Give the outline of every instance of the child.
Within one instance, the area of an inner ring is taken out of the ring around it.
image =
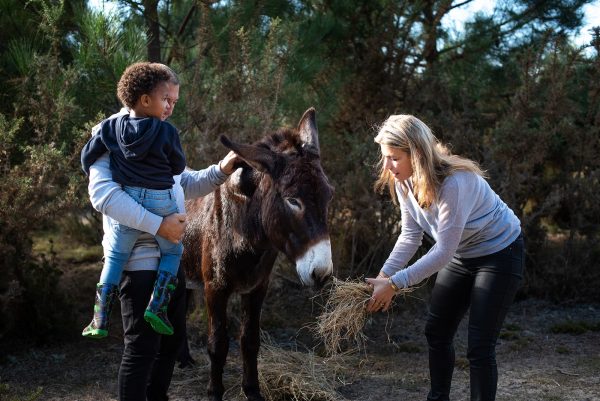
[[[130,65],[120,78],[117,89],[117,96],[130,112],[102,122],[99,132],[84,147],[81,154],[82,169],[89,175],[90,166],[101,156],[108,151],[110,155],[110,169],[114,181],[122,185],[123,190],[149,211],[157,215],[166,216],[178,212],[176,201],[172,188],[174,183],[173,176],[181,174],[185,167],[186,161],[176,128],[169,123],[162,120],[169,116],[174,103],[168,96],[171,86],[179,86],[178,78],[169,67],[156,63],[143,62]],[[83,330],[82,336],[96,338],[107,337],[110,310],[118,291],[119,281],[132,249],[141,231],[122,225],[111,219],[110,223],[111,232],[104,236],[104,266],[97,287],[93,321]],[[173,328],[167,317],[167,308],[172,292],[178,283],[176,278],[183,247],[181,243],[173,243],[157,235],[155,238],[160,248],[161,256],[153,292],[143,317],[157,333],[169,335],[173,334]]]

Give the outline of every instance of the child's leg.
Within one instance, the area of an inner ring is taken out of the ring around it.
[[[109,222],[110,230],[105,234],[103,242],[104,248],[104,265],[100,277],[99,284],[105,284],[118,285],[124,268],[127,263],[134,245],[139,236],[142,232],[138,230],[122,225],[114,220],[107,217]]]
[[[157,277],[152,296],[144,315],[145,320],[149,322],[155,331],[161,334],[169,335],[173,334],[173,327],[167,316],[167,309],[171,295],[177,284],[177,274],[181,257],[183,251],[183,247],[181,243],[172,243],[163,238],[156,236],[155,238],[159,246],[161,253],[161,258],[158,269]],[[140,200],[142,205],[149,211],[161,216],[166,216],[178,212],[176,200],[172,189],[164,190],[153,190],[145,189],[140,192]]]
[[[174,194],[171,188],[167,190],[155,191],[146,190],[145,196],[142,200],[142,205],[151,212],[164,217],[178,212],[178,208]],[[161,254],[161,261],[157,270],[167,272],[176,276],[179,266],[180,259],[183,252],[183,245],[180,243],[173,243],[157,235],[155,238],[159,246]]]
[[[170,335],[174,333],[173,327],[167,316],[168,307],[170,299],[177,285],[178,281],[176,276],[168,272],[159,270],[157,273],[157,277],[151,297],[143,317],[152,327],[155,331],[161,334]]]
[[[177,284],[177,275],[179,264],[183,250],[183,246],[181,243],[175,244],[159,236],[155,236],[161,250],[161,258],[158,270],[157,279],[152,296],[144,315],[146,321],[150,323],[154,330],[160,333],[169,335],[173,334],[173,327],[167,316],[167,309],[172,294]]]
[[[93,338],[103,338],[108,335],[109,319],[113,304],[118,294],[118,288],[116,285],[108,284],[97,284],[93,318],[90,324],[83,329],[82,336]]]
[[[157,235],[155,238],[159,246],[161,253],[161,259],[158,268],[159,271],[164,271],[176,276],[178,271],[183,251],[183,245],[181,242],[176,244],[169,241]]]
[[[118,293],[118,285],[122,272],[140,232],[125,226],[120,225],[114,221],[110,220],[110,224],[111,230],[105,233],[104,244],[105,263],[101,274],[99,283],[97,284],[93,318],[90,324],[84,328],[82,335],[87,337],[96,338],[102,338],[108,336],[109,320],[112,307]]]

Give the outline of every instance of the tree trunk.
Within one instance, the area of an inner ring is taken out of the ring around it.
[[[153,62],[161,62],[160,26],[158,16],[158,6],[159,0],[143,0],[144,12],[144,18],[146,23],[148,39],[147,46],[147,51],[148,61]]]

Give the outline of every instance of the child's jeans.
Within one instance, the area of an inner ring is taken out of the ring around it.
[[[104,254],[105,260],[100,279],[100,284],[118,284],[125,266],[135,243],[142,231],[123,225],[112,219],[108,218],[110,230],[106,235]],[[160,216],[166,216],[178,212],[175,196],[172,189],[160,190],[148,189],[139,187],[123,186],[124,191],[149,211]],[[182,242],[175,244],[157,235],[155,237],[160,249],[161,257],[158,269],[176,275],[178,270],[183,248]]]

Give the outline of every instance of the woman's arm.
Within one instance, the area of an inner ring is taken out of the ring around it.
[[[468,188],[461,188],[455,177],[450,176],[444,184],[438,200],[438,225],[436,242],[427,253],[410,266],[397,272],[392,278],[394,283],[401,288],[417,284],[440,270],[452,260],[457,250],[469,215],[473,204],[469,197],[460,195],[469,193]]]
[[[403,263],[407,263],[406,258],[411,258],[414,253],[409,253],[416,246],[420,245],[423,233],[421,229],[418,244],[415,242],[418,225],[412,218],[404,220],[409,213],[403,207],[403,224],[402,228],[404,233],[406,223],[408,229],[414,232],[408,236],[411,245],[407,246],[403,241],[401,235],[384,268],[378,277],[374,279],[368,278],[367,282],[373,286],[373,294],[367,305],[367,311],[372,312],[380,310],[386,311],[390,307],[392,299],[397,291],[383,275],[387,275],[395,287],[400,288],[405,288],[416,284],[435,273],[449,263],[457,250],[469,211],[469,206],[462,202],[459,210],[460,191],[455,179],[450,184],[446,186],[440,195],[438,203],[438,226],[436,242],[427,254],[418,259],[415,263],[404,269],[394,269]],[[389,270],[393,274],[387,274]]]
[[[388,277],[392,276],[405,267],[422,243],[423,234],[423,230],[417,223],[410,214],[406,206],[406,200],[402,198],[402,194],[399,193],[398,196],[400,201],[401,217],[401,232],[392,251],[383,266],[380,273],[380,277]]]

